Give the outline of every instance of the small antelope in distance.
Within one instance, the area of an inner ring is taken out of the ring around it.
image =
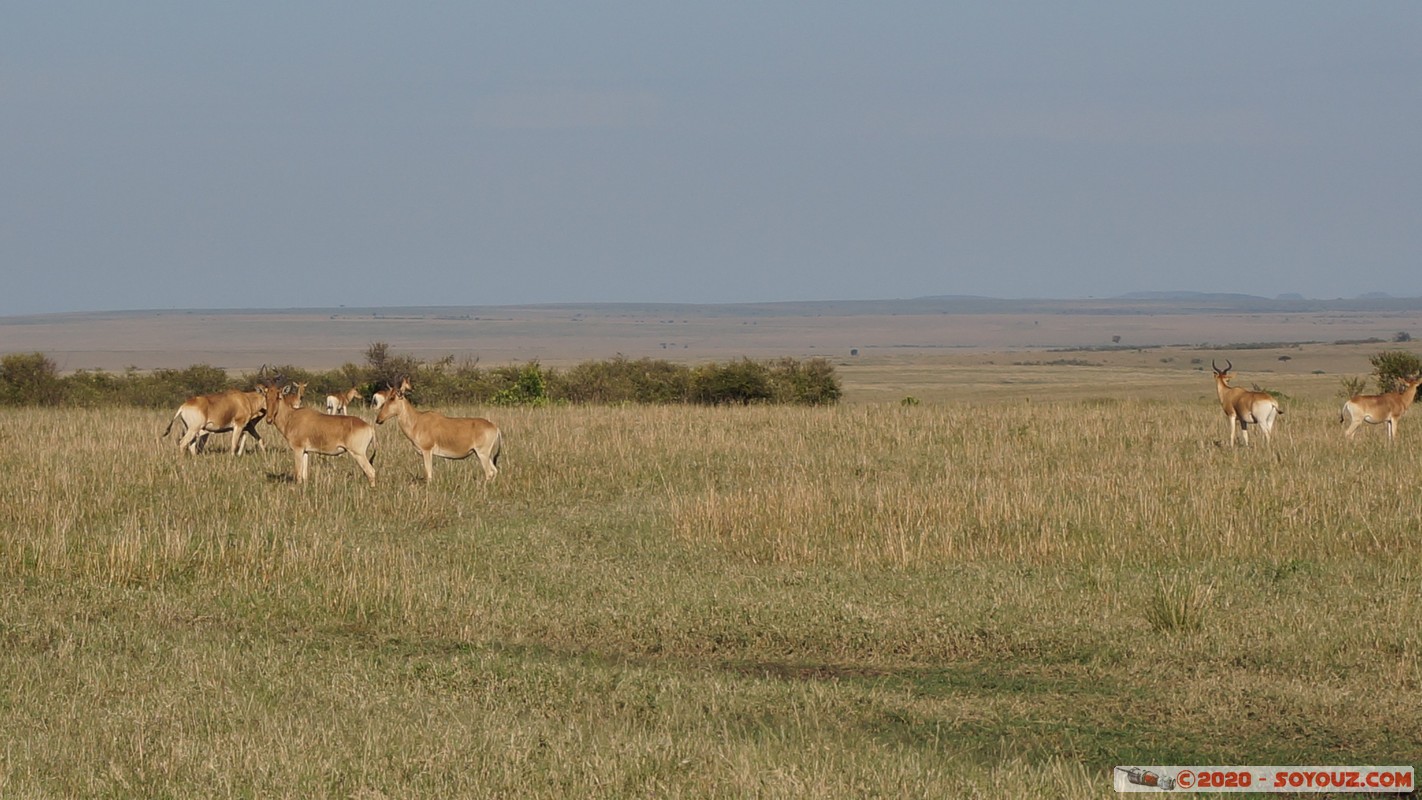
[[[346,415],[348,411],[348,407],[351,402],[362,397],[358,388],[352,387],[346,391],[335,395],[328,395],[326,398],[326,413],[333,415]]]
[[[1228,361],[1226,368],[1221,369],[1211,360],[1220,401],[1230,426],[1230,445],[1235,445],[1236,422],[1245,446],[1248,446],[1249,424],[1257,424],[1265,435],[1266,442],[1271,441],[1272,429],[1277,416],[1283,413],[1274,397],[1266,392],[1228,386],[1232,376],[1232,362]]]
[[[276,385],[271,383],[264,390],[268,410],[267,421],[278,429],[292,449],[295,459],[295,482],[300,485],[306,481],[309,471],[309,454],[336,455],[347,453],[352,457],[373,486],[376,474],[367,452],[372,451],[376,429],[360,417],[327,415],[310,408],[296,408],[284,402]]]
[[[402,380],[400,386],[389,388],[387,398],[377,414],[376,423],[381,424],[393,417],[397,419],[401,431],[422,455],[426,481],[432,481],[433,456],[450,459],[462,459],[472,454],[477,455],[487,480],[492,480],[497,474],[502,441],[501,432],[495,424],[484,418],[448,417],[433,411],[420,411],[414,408],[404,394],[409,388],[408,380]]]
[[[258,423],[263,417],[268,407],[267,398],[263,391],[244,391],[233,389],[226,391],[190,397],[180,407],[159,439],[166,438],[176,421],[182,420],[184,429],[178,444],[180,449],[194,456],[208,434],[232,431],[231,454],[241,456],[245,450],[245,436],[250,435],[258,444],[259,448],[265,451],[265,445],[256,429]]]
[[[394,388],[388,387],[384,390],[373,393],[371,399],[371,407],[377,411],[382,407],[392,393],[396,391],[408,391],[410,388],[408,378],[401,378],[399,386]]]
[[[1351,439],[1362,424],[1385,424],[1389,443],[1395,440],[1397,423],[1413,403],[1422,380],[1422,375],[1403,379],[1403,390],[1374,395],[1355,395],[1345,402],[1340,413],[1340,423],[1351,422],[1345,432],[1346,438]]]
[[[293,382],[282,389],[282,397],[289,407],[297,409],[302,408],[304,392],[308,384],[304,382],[297,383]]]

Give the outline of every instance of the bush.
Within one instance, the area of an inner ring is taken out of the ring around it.
[[[1366,390],[1366,380],[1361,377],[1347,377],[1340,380],[1340,395],[1345,400],[1364,393]]]
[[[485,369],[470,361],[456,364],[452,355],[431,363],[391,353],[387,345],[377,342],[367,349],[365,366],[349,363],[335,370],[317,372],[290,365],[265,366],[262,372],[229,376],[224,370],[207,364],[142,373],[133,367],[121,374],[83,371],[61,378],[54,363],[40,353],[6,356],[0,366],[0,404],[66,404],[86,407],[119,404],[158,408],[175,407],[189,397],[233,388],[248,389],[267,379],[306,384],[305,402],[319,408],[327,394],[338,394],[354,386],[366,397],[408,376],[416,404],[431,406],[489,403],[500,405],[670,403],[730,404],[773,403],[815,405],[838,403],[842,390],[833,366],[825,359],[760,362],[744,359],[726,364],[709,364],[694,368],[648,357],[633,361],[621,356],[609,360],[583,362],[563,372],[543,367],[536,362]]]
[[[0,359],[0,403],[8,405],[58,405],[65,401],[64,384],[59,378],[57,364],[40,352],[26,354],[12,354]]]
[[[842,394],[842,389],[832,366],[827,360],[817,358],[803,363],[791,358],[785,358],[774,364],[771,373],[773,396],[776,403],[806,405],[831,405],[838,402]]]
[[[536,362],[532,362],[522,367],[507,367],[498,371],[507,381],[507,385],[493,396],[492,402],[498,405],[543,405],[549,401],[544,374]]]
[[[391,355],[388,343],[383,342],[374,342],[367,349],[365,353],[366,362],[365,383],[373,386],[373,392],[396,384],[403,377],[408,376],[414,382],[421,366],[418,360],[410,356]]]
[[[1403,379],[1422,375],[1422,360],[1410,352],[1399,350],[1379,352],[1370,358],[1380,391],[1387,392],[1396,390]]]
[[[691,374],[690,369],[664,360],[642,359],[631,361],[620,355],[611,360],[582,362],[564,374],[553,376],[551,391],[554,396],[572,403],[611,404],[630,402],[652,404],[662,404],[686,402],[690,394]]]
[[[711,364],[698,368],[693,374],[691,386],[691,398],[693,402],[710,405],[733,404],[747,405],[771,400],[774,395],[769,368],[763,364],[744,358],[739,361],[724,365]]]

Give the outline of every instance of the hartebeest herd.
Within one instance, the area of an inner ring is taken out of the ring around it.
[[[256,391],[233,390],[191,397],[175,413],[160,438],[166,438],[176,422],[183,422],[178,448],[195,455],[209,434],[233,431],[231,454],[242,455],[246,436],[251,436],[265,452],[265,446],[256,428],[263,418],[283,436],[295,456],[294,482],[304,484],[309,476],[309,454],[332,455],[348,454],[373,486],[377,475],[374,468],[375,428],[362,418],[346,414],[349,404],[362,396],[357,388],[326,397],[326,413],[302,405],[305,382],[283,386],[281,380],[266,380]],[[460,459],[476,455],[487,480],[496,477],[503,436],[497,426],[485,418],[447,417],[436,412],[415,410],[407,395],[412,388],[407,377],[402,379],[373,396],[371,405],[377,409],[376,424],[395,418],[402,433],[422,455],[426,481],[433,481],[433,458]]]
[[[1267,392],[1233,387],[1228,384],[1233,376],[1231,361],[1222,369],[1212,361],[1218,396],[1230,427],[1230,444],[1235,444],[1236,432],[1240,433],[1244,444],[1248,444],[1249,425],[1257,425],[1265,436],[1266,442],[1270,439],[1275,421],[1283,412],[1276,398]],[[1354,395],[1345,402],[1340,413],[1339,422],[1348,425],[1344,436],[1350,440],[1363,423],[1385,425],[1389,441],[1395,440],[1397,423],[1414,402],[1422,377],[1415,375],[1402,379],[1403,389],[1372,395]]]
[[[309,454],[350,455],[373,486],[377,477],[373,464],[376,428],[362,418],[348,415],[349,404],[363,396],[356,387],[325,398],[325,413],[302,406],[305,382],[281,386],[270,379],[254,391],[233,390],[191,397],[174,414],[160,438],[165,438],[179,420],[184,425],[177,445],[189,454],[196,454],[210,433],[233,432],[230,451],[235,456],[243,455],[247,435],[266,451],[256,425],[263,419],[276,428],[287,441],[295,457],[294,479],[299,485],[309,478]],[[503,438],[498,426],[484,418],[454,417],[414,408],[407,394],[412,390],[408,378],[404,378],[370,396],[376,426],[395,418],[400,430],[421,455],[426,482],[433,480],[433,458],[460,459],[475,455],[488,481],[496,477]],[[1224,369],[1212,362],[1217,394],[1229,426],[1231,447],[1239,437],[1247,447],[1251,426],[1257,426],[1269,443],[1277,418],[1284,413],[1277,399],[1268,392],[1231,386],[1234,365],[1228,360]],[[1422,383],[1422,375],[1406,377],[1400,390],[1373,395],[1354,395],[1344,403],[1338,420],[1347,425],[1344,436],[1351,440],[1362,424],[1384,424],[1389,442],[1396,439],[1398,422],[1411,406]]]

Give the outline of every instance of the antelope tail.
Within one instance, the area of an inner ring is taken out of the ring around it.
[[[181,415],[181,409],[178,410],[170,420],[164,431],[160,436],[159,439],[165,439],[170,432],[174,424]]]

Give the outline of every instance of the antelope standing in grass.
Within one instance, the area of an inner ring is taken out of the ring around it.
[[[1249,425],[1257,424],[1265,436],[1266,442],[1270,441],[1275,420],[1282,412],[1276,399],[1270,393],[1228,386],[1232,376],[1232,362],[1227,360],[1227,368],[1221,369],[1212,361],[1219,399],[1230,426],[1230,445],[1235,445],[1236,423],[1244,445],[1248,445]]]
[[[1340,423],[1350,423],[1344,435],[1351,440],[1361,424],[1385,424],[1389,443],[1395,440],[1397,423],[1414,402],[1422,376],[1403,379],[1403,390],[1374,395],[1355,395],[1345,402],[1340,413]]]
[[[359,389],[353,387],[339,394],[326,396],[326,413],[333,415],[346,415],[348,411],[348,407],[351,402],[362,397]]]
[[[462,459],[476,454],[488,481],[497,476],[502,440],[501,432],[495,424],[484,418],[448,417],[433,411],[419,411],[412,406],[405,394],[409,387],[408,381],[402,380],[401,385],[387,390],[387,396],[376,417],[376,424],[382,424],[390,418],[396,418],[402,432],[422,455],[426,481],[432,481],[433,456],[450,459]]]
[[[375,429],[366,421],[357,417],[326,415],[314,409],[293,407],[282,401],[277,385],[268,385],[265,390],[268,411],[267,421],[278,429],[292,449],[295,459],[295,481],[299,484],[306,482],[309,471],[309,454],[336,455],[347,453],[352,457],[373,486],[375,482],[376,472],[367,453],[373,449]]]
[[[184,429],[179,441],[179,448],[195,455],[208,434],[232,431],[231,454],[242,455],[245,449],[245,436],[250,435],[264,452],[265,445],[256,429],[258,423],[263,417],[268,407],[268,396],[262,391],[244,391],[234,389],[221,392],[191,397],[186,400],[171,419],[160,438],[166,438],[176,421],[182,420]]]

